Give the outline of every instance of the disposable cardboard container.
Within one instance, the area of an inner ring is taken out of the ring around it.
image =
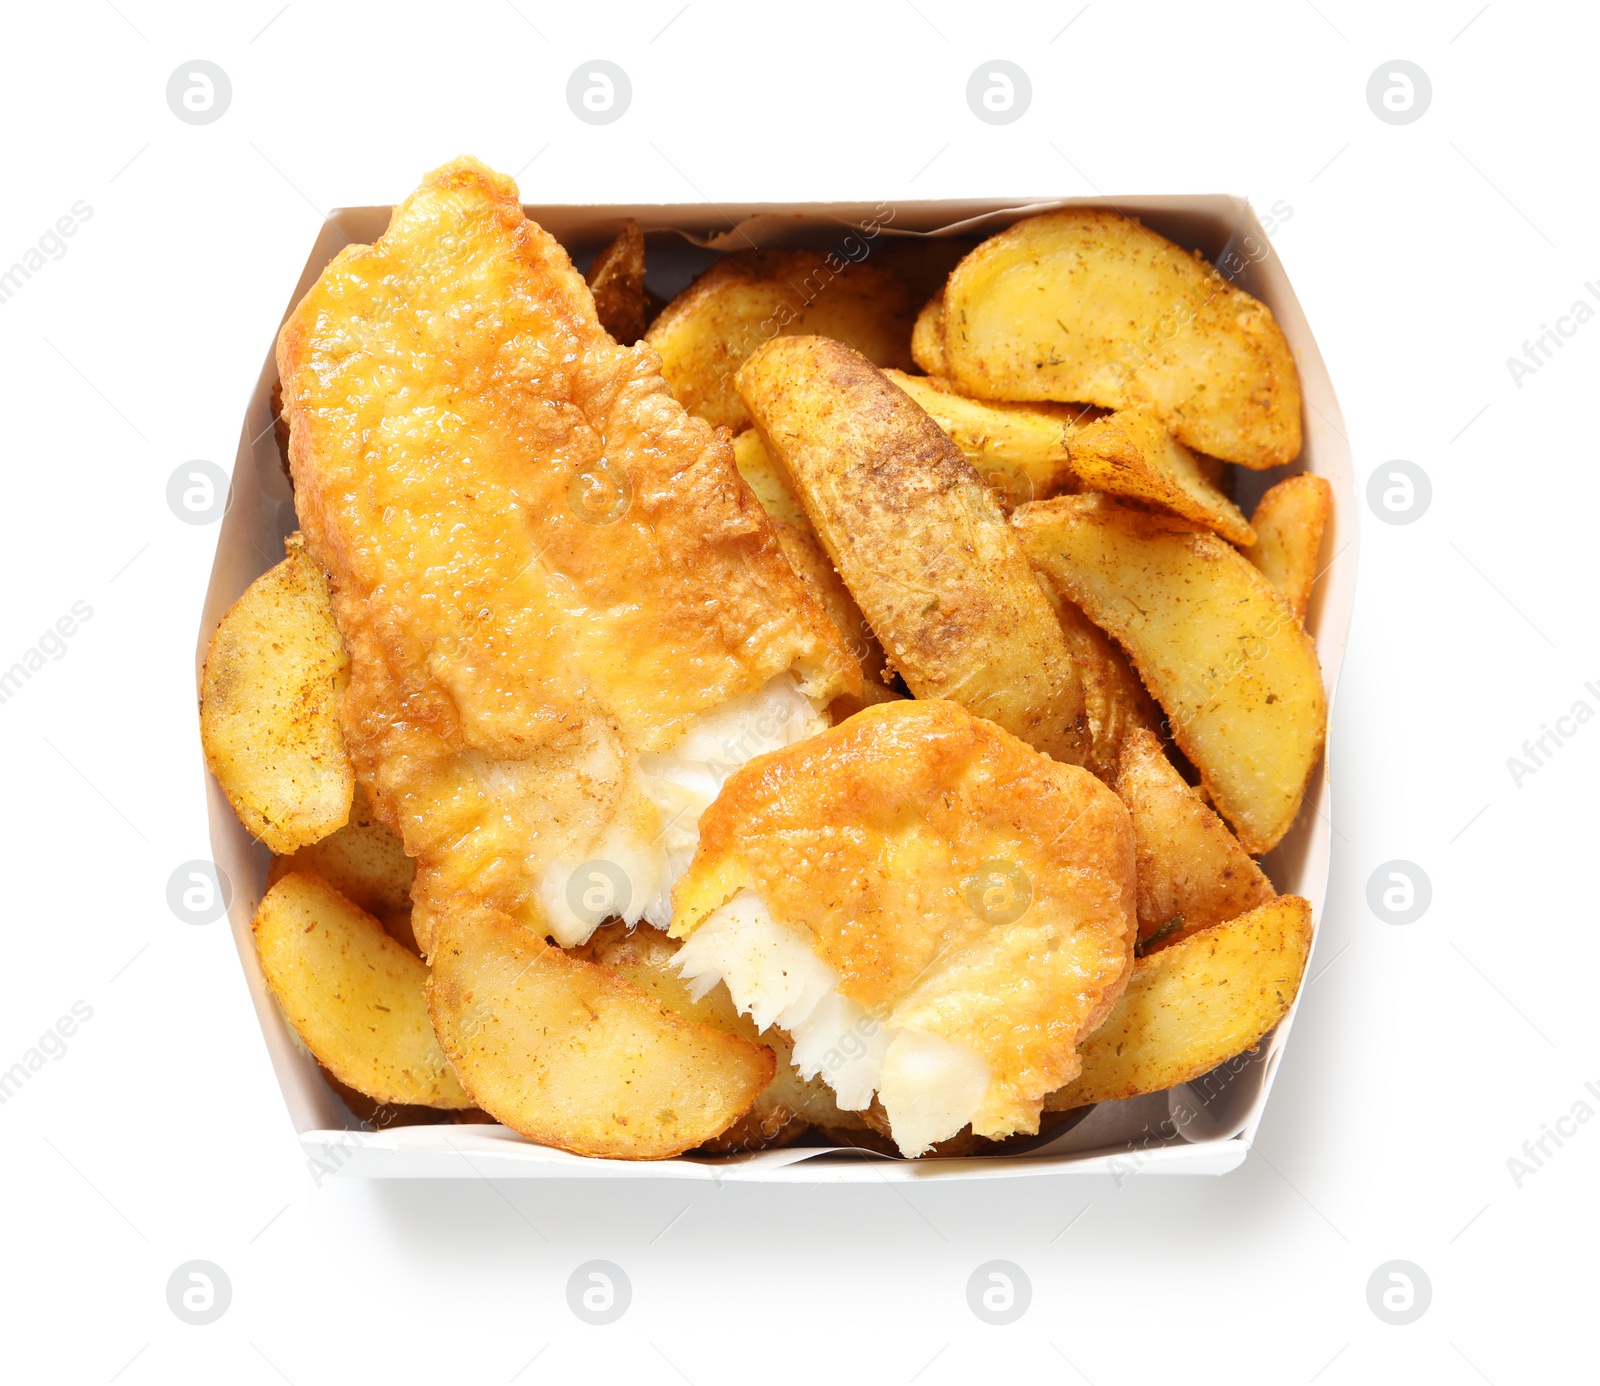
[[[364,1125],[324,1081],[317,1064],[289,1030],[263,978],[251,933],[251,917],[265,887],[270,854],[238,823],[214,779],[205,774],[214,860],[232,882],[231,928],[290,1118],[316,1171],[349,1176],[675,1179],[829,1183],[1140,1173],[1221,1174],[1242,1164],[1257,1129],[1295,1016],[1292,1010],[1258,1050],[1172,1092],[1101,1105],[1071,1128],[1001,1156],[911,1161],[806,1145],[728,1157],[629,1162],[580,1157],[532,1144],[500,1125]],[[990,233],[1035,212],[1069,206],[1114,207],[1213,261],[1235,282],[1270,306],[1291,344],[1303,384],[1305,446],[1299,462],[1273,473],[1239,472],[1241,505],[1248,513],[1267,484],[1302,469],[1328,478],[1335,498],[1307,624],[1315,638],[1331,705],[1347,637],[1355,586],[1357,531],[1352,465],[1341,415],[1321,354],[1272,244],[1247,200],[1224,195],[1042,201],[942,201],[901,204],[689,205],[527,207],[528,214],[562,241],[580,267],[631,216],[650,233],[647,282],[656,295],[668,298],[722,252],[750,246],[805,245],[860,260],[884,237]],[[196,677],[218,619],[251,582],[283,556],[282,540],[297,524],[274,430],[275,328],[262,324],[264,362],[247,407],[196,647]],[[1263,863],[1278,890],[1309,898],[1320,926],[1331,849],[1330,788],[1325,757],[1295,827]],[[324,224],[285,307],[285,316],[344,244],[372,242],[387,227],[390,207],[336,210]]]

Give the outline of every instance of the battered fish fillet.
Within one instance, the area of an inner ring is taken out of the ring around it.
[[[861,688],[857,662],[786,564],[769,521],[738,476],[728,441],[674,402],[649,346],[617,347],[599,324],[591,295],[560,245],[523,214],[513,181],[463,159],[431,173],[373,246],[349,246],[335,258],[285,323],[277,346],[298,512],[310,552],[330,575],[336,620],[352,662],[341,722],[360,783],[416,862],[414,926],[426,950],[434,921],[450,901],[488,905],[566,946],[582,941],[607,916],[667,922],[669,884],[693,854],[697,816],[737,764],[826,726],[818,710],[839,693]]]
[[[803,1079],[822,1074],[845,1111],[865,1109],[876,1090],[902,1153],[916,1155],[967,1126],[984,1138],[1037,1131],[1042,1099],[1079,1072],[1078,1043],[1105,1018],[1130,976],[1136,927],[1135,846],[1129,814],[1112,791],[1086,770],[1057,762],[950,701],[918,699],[871,706],[819,736],[763,757],[733,774],[703,821],[699,851],[675,890],[672,935],[686,939],[674,962],[702,993],[720,981],[761,1030],[775,1024],[793,1036],[793,1059]]]

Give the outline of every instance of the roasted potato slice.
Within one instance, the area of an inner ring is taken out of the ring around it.
[[[1289,1011],[1301,983],[1312,940],[1311,907],[1298,896],[1279,896],[1242,916],[1196,933],[1176,944],[1136,960],[1130,982],[1106,1020],[1080,1047],[1084,1067],[1077,1080],[1045,1098],[1045,1110],[1053,1111],[1162,1091],[1200,1076],[1260,1042]]]
[[[835,722],[867,705],[895,699],[899,696],[886,686],[884,653],[854,598],[839,577],[775,459],[770,455],[756,430],[747,429],[732,440],[737,467],[774,524],[782,551],[803,585],[834,622],[862,671],[863,695],[841,694],[831,705]]]
[[[1292,824],[1323,744],[1327,709],[1315,648],[1284,598],[1249,561],[1224,540],[1180,520],[1131,510],[1102,495],[1060,497],[1021,508],[1011,518],[1028,559],[1124,649],[1170,722],[1173,739],[1199,770],[1206,793],[1252,855],[1271,850]]]
[[[1004,403],[973,400],[959,393],[948,381],[933,376],[914,376],[889,368],[884,374],[911,397],[953,441],[977,473],[990,485],[1007,511],[1033,499],[1044,499],[1064,488],[1073,475],[1068,456],[1069,442],[1083,426],[1084,410],[1073,406]]]
[[[944,292],[943,339],[949,374],[965,393],[992,399],[1080,401],[1118,409],[1145,402],[1157,408],[1171,432],[1191,448],[1257,469],[1293,462],[1301,447],[1299,378],[1286,339],[1267,307],[1223,278],[1211,265],[1126,216],[1111,211],[1067,209],[1027,218],[985,241],[954,270]]]
[[[630,218],[614,240],[597,254],[586,275],[601,325],[620,345],[631,345],[645,334],[648,304],[645,282],[645,241],[638,223]]]
[[[458,1082],[434,1034],[424,995],[427,967],[384,931],[380,923],[316,876],[291,871],[267,891],[255,915],[253,931],[264,974],[290,1025],[320,1063],[344,1084],[378,1102],[458,1109],[475,1105]]]
[[[942,291],[927,300],[915,319],[911,343],[911,353],[914,363],[930,377],[947,377],[950,371],[944,343],[944,299]]]
[[[1245,913],[1273,898],[1275,893],[1269,880],[1225,825],[1170,764],[1157,735],[1140,729],[1125,740],[1115,789],[1130,811],[1136,842],[1139,940],[1145,951],[1175,943],[1192,934]]]
[[[876,364],[908,368],[912,301],[900,278],[868,261],[856,263],[803,250],[758,250],[727,255],[668,304],[646,333],[645,340],[660,354],[662,375],[683,407],[712,423],[737,431],[750,426],[750,417],[734,386],[734,377],[745,360],[766,341],[784,335],[815,334],[847,342]]]
[[[1211,481],[1195,455],[1169,433],[1153,406],[1138,405],[1116,412],[1076,430],[1069,440],[1070,468],[1084,488],[1158,506],[1208,528],[1237,545],[1254,544],[1257,535],[1242,512]]]
[[[1257,539],[1245,554],[1287,599],[1300,621],[1304,620],[1316,578],[1322,537],[1332,506],[1332,487],[1325,478],[1307,473],[1287,478],[1270,488],[1259,500],[1252,521]]]
[[[1127,738],[1141,730],[1153,731],[1160,726],[1160,712],[1124,654],[1109,637],[1051,583],[1044,588],[1057,616],[1067,648],[1081,673],[1090,741],[1085,767],[1109,785],[1116,782]]]
[[[714,1139],[748,1111],[775,1075],[772,1049],[675,1013],[652,995],[602,967],[562,952],[498,910],[464,901],[436,916],[428,1005],[443,1049],[476,1104],[527,1138],[579,1154],[624,1159],[657,1159],[676,1155]]]
[[[285,857],[273,857],[268,876],[269,886],[290,872],[308,873],[320,877],[359,908],[379,919],[387,931],[411,948],[414,944],[409,921],[411,905],[410,890],[415,871],[414,862],[406,856],[400,838],[378,820],[358,783],[347,823],[332,834]]]
[[[740,370],[739,388],[771,450],[780,460],[829,556],[915,697],[952,699],[1059,760],[1081,765],[1089,748],[1082,682],[1053,611],[1032,575],[997,502],[948,437],[918,405],[859,352],[822,337],[784,337],[768,343]]]
[[[338,720],[338,706],[348,679],[348,659],[334,621],[326,580],[296,533],[286,541],[287,558],[256,580],[222,618],[209,647],[202,677],[201,736],[207,762],[242,824],[275,853],[286,854],[326,836],[347,822],[354,789],[354,775]]]
[[[806,1132],[817,1114],[830,1117],[837,1112],[829,1089],[823,1079],[803,1080],[792,1064],[792,1045],[776,1026],[761,1034],[750,1018],[737,1012],[725,987],[716,987],[694,1000],[689,985],[670,964],[681,943],[645,923],[632,929],[618,921],[602,927],[576,955],[599,964],[644,991],[675,1013],[752,1042],[767,1044],[775,1050],[775,1074],[747,1112],[724,1131],[699,1147],[707,1153],[734,1153],[790,1144]]]

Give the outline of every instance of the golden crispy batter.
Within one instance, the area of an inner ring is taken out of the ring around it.
[[[868,708],[836,728],[751,762],[732,776],[703,820],[699,852],[674,892],[674,936],[687,937],[741,890],[755,891],[780,925],[802,932],[816,956],[839,973],[838,991],[891,1030],[906,1026],[970,1048],[989,1064],[990,1084],[972,1128],[985,1137],[1036,1129],[1040,1100],[1078,1071],[1077,1042],[1098,1024],[1120,993],[1131,966],[1135,921],[1134,841],[1127,811],[1112,792],[1086,771],[1056,762],[949,701],[904,701]]]
[[[791,669],[819,700],[856,686],[857,664],[791,573],[765,515],[739,479],[728,442],[671,398],[649,347],[618,348],[598,324],[591,295],[558,243],[523,215],[513,182],[468,159],[440,168],[398,209],[378,243],[342,250],[291,315],[278,340],[298,507],[310,550],[331,576],[335,614],[352,662],[341,719],[358,775],[381,818],[400,833],[418,866],[414,894],[419,939],[429,914],[464,892],[543,932],[539,883],[551,861],[584,862],[611,832],[643,845],[660,835],[660,814],[631,774],[641,754],[669,749],[696,716]]]

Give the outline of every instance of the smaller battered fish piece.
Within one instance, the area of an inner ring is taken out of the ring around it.
[[[829,557],[915,698],[953,700],[1059,760],[1082,765],[1090,745],[1081,672],[997,500],[954,443],[921,406],[859,352],[821,336],[792,336],[771,340],[742,367],[736,382],[770,452],[780,461]]]
[[[989,1139],[1038,1130],[1041,1100],[1078,1073],[1077,1045],[1109,1012],[1130,976],[1136,927],[1135,846],[1129,814],[1115,794],[1087,771],[1058,763],[950,701],[920,699],[872,706],[827,732],[754,760],[731,776],[701,824],[700,849],[674,892],[673,935],[686,940],[676,964],[702,993],[721,981],[761,1031],[774,1024],[792,1035],[794,1061],[802,1077],[823,1076],[842,1111],[863,1111],[877,1093],[902,1153],[916,1156],[964,1128]]]

